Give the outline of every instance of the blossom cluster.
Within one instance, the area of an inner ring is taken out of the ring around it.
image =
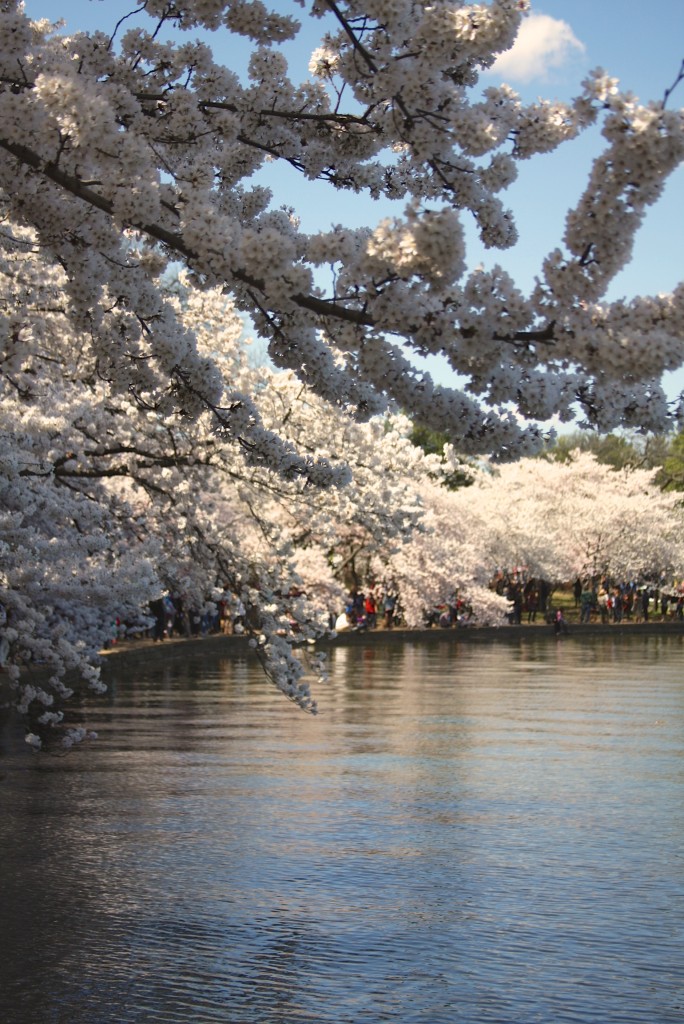
[[[196,289],[189,273],[180,277],[166,297],[169,318],[195,338],[195,354],[232,386],[230,407],[208,408],[194,417],[160,408],[131,389],[116,390],[97,372],[101,354],[95,336],[75,332],[64,301],[65,276],[44,262],[31,232],[5,225],[0,362],[1,424],[0,503],[0,654],[18,711],[27,718],[31,747],[55,731],[67,747],[89,735],[61,720],[74,686],[99,691],[98,652],[125,627],[139,633],[150,624],[149,602],[168,591],[180,597],[188,614],[205,615],[227,594],[245,607],[245,624],[268,677],[286,697],[308,712],[317,711],[310,681],[324,678],[320,664],[306,653],[341,607],[350,577],[395,581],[408,624],[420,624],[425,610],[457,590],[480,624],[501,624],[507,605],[487,588],[496,565],[524,562],[558,579],[581,570],[602,539],[602,566],[682,568],[680,515],[670,495],[659,497],[647,474],[618,475],[586,458],[568,469],[531,459],[502,468],[470,468],[475,484],[454,494],[441,485],[457,457],[451,447],[441,456],[427,455],[410,441],[412,422],[405,415],[359,417],[304,386],[294,371],[251,365],[242,339],[243,323],[221,290]],[[424,419],[440,416],[444,395],[425,387]],[[537,382],[540,403],[554,401],[553,379]],[[396,367],[398,389],[407,373],[398,351]],[[590,508],[598,491],[606,508],[600,517]],[[629,519],[636,528],[625,537],[621,526]],[[570,507],[578,521],[563,521]]]
[[[527,451],[531,436],[497,413],[500,396],[527,416],[549,404],[539,400],[540,382],[561,375],[559,415],[612,426],[632,421],[631,404],[611,383],[628,376],[652,391],[664,370],[681,365],[681,333],[671,312],[662,313],[653,299],[635,300],[633,325],[623,325],[623,308],[602,301],[610,281],[630,257],[634,234],[684,153],[682,114],[659,103],[641,105],[601,69],[586,81],[574,102],[524,104],[508,85],[479,89],[479,75],[513,42],[528,5],[514,0],[426,5],[390,0],[313,5],[324,35],[301,84],[292,79],[279,44],[297,35],[299,22],[247,0],[185,0],[172,6],[149,2],[111,36],[98,32],[61,35],[44,22],[30,22],[17,1],[8,3],[0,33],[0,187],[12,216],[36,229],[44,254],[66,268],[74,325],[101,334],[101,360],[114,387],[133,387],[169,409],[178,398],[195,413],[217,401],[218,384],[207,361],[196,363],[191,340],[168,319],[161,291],[163,267],[147,257],[133,266],[127,241],[134,237],[160,260],[182,260],[199,288],[222,285],[269,343],[274,361],[297,372],[317,393],[363,412],[400,399],[408,408],[422,408],[426,376],[411,374],[399,395],[394,374],[384,379],[397,335],[408,353],[443,352],[468,391],[485,403],[462,420],[462,396],[444,402],[442,425],[456,441],[512,456]],[[500,196],[515,178],[517,162],[568,143],[599,120],[606,144],[556,249],[541,262],[538,287],[527,297],[506,284],[472,302],[461,219],[472,216],[487,247],[506,248],[520,232]],[[374,229],[302,235],[295,218],[269,208],[269,192],[250,180],[266,160],[281,162],[306,179],[407,204],[403,215],[390,216]],[[248,37],[255,43],[246,79],[216,62],[210,46],[186,35],[196,27]],[[323,260],[333,267],[333,285],[326,291],[313,274]],[[115,307],[122,340],[102,324]],[[658,401],[658,424],[670,424],[674,412]]]
[[[465,454],[488,454],[497,463],[531,454],[544,443],[539,421],[553,413],[607,430],[624,424],[663,431],[682,413],[666,403],[660,377],[684,363],[684,292],[607,303],[605,290],[631,254],[634,234],[684,155],[683,115],[661,103],[640,104],[601,69],[589,77],[572,103],[524,103],[509,86],[481,89],[480,74],[513,42],[528,5],[522,0],[425,4],[402,0],[316,0],[310,11],[323,35],[301,82],[293,78],[280,44],[298,33],[299,23],[255,0],[148,0],[111,31],[65,33],[46,22],[31,21],[19,0],[5,0],[0,21],[0,387],[3,400],[0,472],[3,606],[8,619],[0,647],[21,708],[38,708],[38,728],[56,722],[68,672],[99,685],[92,662],[116,607],[132,617],[163,585],[174,584],[199,604],[213,599],[206,581],[241,594],[271,676],[294,701],[311,708],[301,665],[281,644],[316,634],[318,611],[295,598],[304,535],[334,540],[324,523],[332,508],[354,537],[402,536],[427,515],[415,485],[436,470],[411,452],[397,409],[443,432]],[[559,242],[541,262],[537,284],[527,296],[503,270],[468,268],[464,224],[472,218],[486,247],[505,249],[521,230],[502,199],[521,161],[567,144],[597,123],[605,144]],[[381,200],[390,213],[376,225],[304,233],[294,209],[274,209],[271,194],[255,177],[268,160],[307,181]],[[255,378],[234,358],[242,325],[235,313],[249,319],[281,374]],[[254,43],[244,77],[218,62],[210,44],[189,34],[200,28]],[[439,388],[414,360],[440,353],[456,373],[457,386]],[[24,667],[38,661],[48,666],[48,687],[22,691]],[[170,272],[181,263],[187,276],[170,295]],[[393,428],[376,426],[386,412]]]

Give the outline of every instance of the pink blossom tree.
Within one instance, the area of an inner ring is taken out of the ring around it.
[[[8,214],[35,229],[41,251],[66,270],[65,316],[94,339],[102,374],[115,386],[130,388],[161,410],[211,408],[223,428],[238,436],[247,428],[244,407],[218,406],[221,385],[169,314],[161,285],[169,260],[186,263],[198,287],[220,285],[251,316],[275,363],[292,370],[322,396],[369,416],[391,399],[429,425],[447,430],[462,451],[495,452],[504,458],[531,452],[541,433],[511,413],[516,409],[529,420],[574,416],[576,409],[602,430],[625,424],[662,430],[670,419],[659,376],[682,363],[682,293],[605,303],[606,287],[629,259],[636,230],[684,153],[682,115],[662,100],[642,105],[601,70],[591,75],[573,102],[524,105],[510,87],[480,89],[479,76],[514,42],[528,0],[494,0],[489,4],[370,4],[326,0],[310,10],[325,35],[300,85],[294,82],[278,46],[300,30],[294,17],[271,12],[261,3],[144,0],[111,31],[60,35],[47,22],[30,23],[18,1],[6,0],[0,33],[0,187]],[[506,249],[519,233],[501,198],[520,162],[568,143],[600,123],[605,145],[556,248],[541,262],[537,287],[526,296],[502,269],[467,269],[462,221],[471,217],[487,247]],[[266,160],[280,162],[304,178],[324,180],[330,187],[404,202],[403,210],[374,227],[302,233],[294,212],[270,208],[270,192],[249,180]],[[209,45],[190,38],[194,30],[228,31],[254,46],[246,81],[215,61]],[[464,382],[462,390],[439,387],[411,364],[410,353],[442,353]],[[320,268],[331,268],[330,285],[321,284]]]
[[[671,108],[672,94],[644,106],[601,70],[587,78],[573,102],[524,104],[508,86],[480,89],[479,75],[515,41],[527,0],[426,4],[323,0],[310,8],[323,36],[298,84],[278,47],[300,31],[295,18],[270,11],[258,0],[142,0],[110,31],[63,33],[47,22],[31,22],[18,0],[4,0],[0,12],[0,385],[2,416],[2,656],[15,685],[22,666],[46,660],[52,674],[47,690],[23,679],[19,707],[43,705],[44,724],[50,724],[66,670],[75,669],[98,685],[92,659],[113,608],[133,616],[162,584],[162,562],[199,602],[212,576],[244,594],[269,672],[298,704],[312,706],[285,623],[310,619],[282,601],[296,589],[294,562],[305,563],[301,510],[308,508],[313,548],[327,544],[325,514],[371,538],[390,539],[428,513],[415,490],[434,470],[411,453],[398,421],[387,439],[375,416],[398,409],[447,434],[462,453],[488,453],[503,461],[534,452],[552,412],[609,430],[621,425],[663,430],[676,418],[660,387],[661,374],[683,363],[683,291],[608,303],[605,290],[629,257],[636,230],[684,154],[682,113]],[[487,247],[505,249],[517,239],[517,226],[501,198],[521,161],[571,142],[597,124],[605,143],[557,247],[541,261],[537,285],[526,295],[501,268],[468,268],[463,223],[471,219]],[[385,198],[397,212],[374,226],[302,232],[295,209],[274,208],[270,191],[252,179],[267,160],[337,190]],[[223,293],[266,343],[272,365],[291,374],[264,384],[230,367],[208,334],[199,299],[169,294],[169,272],[182,264],[197,295]],[[230,31],[236,45],[253,47],[245,80],[216,61],[209,44],[190,34]],[[441,352],[463,385],[441,388],[411,360]],[[304,387],[306,414],[294,415],[293,389]]]
[[[527,459],[480,474],[473,487],[453,498],[465,516],[467,507],[474,510],[473,523],[486,531],[489,566],[526,566],[531,575],[542,577],[557,584],[578,578],[601,578],[606,576],[618,580],[658,580],[663,573],[678,574],[684,572],[683,511],[675,493],[662,492],[655,482],[656,471],[631,468],[617,470],[600,462],[590,453],[577,451],[564,463],[542,458]]]

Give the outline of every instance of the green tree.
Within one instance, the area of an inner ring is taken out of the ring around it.
[[[423,450],[426,454],[440,456],[444,462],[444,447],[449,441],[448,436],[444,433],[436,431],[415,422],[409,436],[412,443]],[[470,470],[467,460],[463,460],[460,467],[447,475],[443,483],[447,489],[452,490],[469,486],[473,483],[474,477]]]
[[[617,469],[631,468],[636,469],[652,469],[662,467],[669,454],[671,442],[669,435],[663,434],[642,435],[635,433],[620,433],[600,434],[590,431],[577,430],[560,436],[545,453],[557,461],[566,462],[570,460],[572,452],[577,450],[593,454],[599,462]]]
[[[684,431],[680,431],[670,441],[660,469],[656,477],[656,481],[663,490],[678,491],[684,491]]]

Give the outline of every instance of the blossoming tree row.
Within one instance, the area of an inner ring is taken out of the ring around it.
[[[193,331],[199,358],[209,358],[232,389],[251,395],[260,437],[268,439],[277,428],[280,448],[293,454],[290,472],[275,471],[256,445],[217,430],[211,410],[189,419],[180,412],[162,414],[128,389],[114,391],[101,378],[90,338],[76,335],[63,310],[63,274],[44,264],[28,232],[5,225],[7,256],[4,275],[6,299],[25,318],[19,336],[33,340],[33,354],[8,348],[3,365],[2,435],[8,443],[3,465],[0,541],[3,553],[1,653],[19,708],[33,723],[32,737],[62,720],[61,702],[70,695],[63,677],[73,671],[98,690],[97,656],[116,618],[144,628],[149,602],[166,590],[182,597],[186,608],[202,613],[226,590],[242,601],[256,652],[275,684],[303,709],[316,710],[309,680],[321,667],[292,650],[325,633],[331,613],[343,607],[349,560],[365,568],[365,583],[389,579],[398,588],[408,625],[423,625],[425,611],[457,591],[473,608],[476,624],[503,624],[507,603],[488,586],[497,567],[524,564],[534,573],[556,581],[598,571],[628,576],[679,571],[684,565],[678,495],[660,492],[648,471],[615,471],[578,452],[567,464],[532,458],[501,466],[470,463],[473,485],[454,491],[443,486],[460,462],[450,445],[443,456],[427,455],[410,441],[411,423],[405,415],[379,416],[362,423],[305,387],[292,372],[250,366],[242,336],[243,324],[220,291],[198,291],[182,276],[166,299],[180,325]],[[325,464],[329,487],[314,482],[320,464]]]
[[[673,420],[659,378],[683,362],[682,290],[606,303],[606,288],[628,259],[636,229],[684,154],[681,112],[672,108],[672,93],[643,106],[601,71],[589,77],[573,102],[524,104],[509,87],[480,89],[479,76],[515,40],[527,0],[495,0],[486,4],[319,0],[302,13],[320,23],[322,43],[295,80],[278,46],[300,31],[295,17],[268,10],[259,0],[132,0],[131,15],[104,31],[63,34],[47,22],[31,22],[18,0],[0,3],[0,251],[1,525],[2,655],[15,683],[21,666],[43,661],[54,670],[47,688],[24,677],[16,698],[22,711],[42,706],[43,725],[57,719],[65,669],[76,669],[97,686],[92,660],[108,615],[136,613],[166,577],[177,578],[198,601],[211,578],[243,594],[260,656],[284,693],[306,708],[313,701],[287,639],[293,618],[303,639],[318,615],[292,574],[296,563],[318,558],[322,587],[342,523],[350,544],[370,536],[395,574],[418,580],[431,552],[392,546],[413,525],[456,533],[463,580],[480,586],[484,559],[467,513],[458,534],[431,460],[416,454],[392,408],[448,433],[457,451],[505,460],[533,453],[543,438],[538,424],[553,412],[607,429],[622,425],[664,430]],[[463,224],[470,219],[487,247],[505,249],[519,230],[501,198],[521,161],[566,144],[598,124],[605,144],[557,247],[541,260],[536,288],[525,295],[503,270],[468,268]],[[396,215],[359,230],[340,224],[307,235],[292,208],[274,208],[269,191],[252,178],[267,160],[287,167],[302,179],[395,202]],[[235,365],[231,308],[248,316],[284,377],[254,378]],[[212,34],[253,48],[246,79],[217,61],[207,40]],[[441,352],[463,385],[439,387],[410,360]],[[181,264],[188,273],[181,297],[168,293],[169,271]]]

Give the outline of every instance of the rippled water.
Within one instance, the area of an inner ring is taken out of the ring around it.
[[[270,691],[257,669],[240,659],[203,657],[158,669],[122,672],[109,698],[89,711],[100,741],[63,758],[35,758],[8,747],[0,764],[0,943],[0,1020],[5,1024],[131,1024],[135,1022],[382,1024],[482,1023],[682,1024],[684,1014],[684,648],[679,639],[547,640],[514,643],[373,646],[336,649],[319,718],[308,718]]]

